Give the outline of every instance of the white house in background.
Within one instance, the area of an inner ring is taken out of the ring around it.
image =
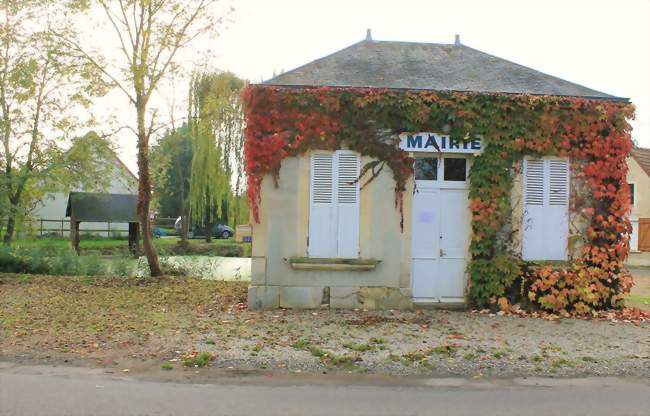
[[[631,155],[628,159],[628,171],[627,180],[630,187],[632,208],[630,218],[632,224],[633,230],[630,243],[631,249],[627,264],[630,265],[650,265],[650,149],[636,147],[632,150]]]
[[[37,205],[32,213],[32,232],[37,235],[44,234],[54,234],[65,237],[69,235],[69,218],[65,217],[68,196],[66,192],[47,193],[42,202]],[[109,152],[110,156],[103,162],[111,165],[111,178],[106,188],[100,187],[76,186],[71,191],[110,193],[112,194],[129,194],[136,195],[138,191],[138,183],[137,178],[125,165],[114,152]],[[128,223],[82,222],[79,229],[83,233],[91,233],[103,236],[123,235],[128,236]]]

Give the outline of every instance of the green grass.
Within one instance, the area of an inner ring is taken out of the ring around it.
[[[306,340],[301,338],[301,339],[296,340],[292,345],[293,348],[299,350],[306,350],[309,344]]]
[[[123,254],[127,254],[128,246],[128,239],[91,236],[86,237],[82,235],[80,242],[80,249],[82,255],[90,251],[99,251],[103,254],[117,254],[110,251],[116,250]],[[12,247],[34,248],[47,249],[67,249],[71,246],[69,238],[54,237],[45,237],[41,238],[29,237],[14,240]],[[251,255],[251,243],[238,243],[231,239],[224,240],[220,239],[213,239],[207,248],[230,247],[242,246],[242,256],[247,257]],[[156,238],[152,241],[162,256],[173,249],[172,248],[180,241],[177,237],[167,237],[165,238]],[[202,246],[205,250],[206,241],[194,239],[189,241],[190,247],[197,247]]]
[[[42,238],[22,238],[14,241],[13,246],[30,248],[34,247],[43,248],[54,248],[65,249],[70,247],[70,241],[68,238],[48,237]],[[80,240],[80,250],[93,250],[128,247],[128,240],[124,239],[106,238],[97,238],[99,237],[85,238],[82,236]],[[172,245],[178,241],[174,238],[166,238],[162,239],[154,239],[154,246],[161,247]]]
[[[344,343],[343,345],[344,347],[353,351],[362,352],[368,351],[374,349],[374,347],[368,344],[364,343],[354,343],[350,342],[348,343]]]
[[[203,352],[198,355],[186,358],[183,363],[187,367],[204,367],[208,365],[213,358],[211,354],[207,352]]]

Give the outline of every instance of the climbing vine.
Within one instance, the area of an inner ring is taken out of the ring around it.
[[[295,88],[257,85],[246,87],[243,97],[246,120],[245,154],[248,177],[248,197],[253,216],[257,221],[261,182],[265,175],[271,174],[277,185],[282,159],[316,149],[335,150],[344,146],[383,163],[391,168],[395,182],[395,202],[401,214],[403,192],[412,173],[413,160],[398,147],[398,133],[425,131],[441,132],[459,140],[479,135],[483,137],[484,151],[475,158],[470,177],[469,207],[472,213],[469,273],[470,279],[469,297],[478,306],[496,304],[505,309],[514,301],[529,301],[532,306],[555,311],[584,312],[597,308],[616,306],[631,286],[631,278],[623,266],[629,247],[626,235],[632,228],[626,217],[629,207],[626,158],[632,146],[628,121],[634,114],[633,105],[620,101],[565,97],[349,88],[311,87]],[[513,232],[511,198],[516,165],[526,156],[561,155],[580,162],[581,171],[573,172],[588,184],[589,194],[575,210],[587,223],[581,254],[569,264],[559,265],[532,264],[523,262],[509,244]]]

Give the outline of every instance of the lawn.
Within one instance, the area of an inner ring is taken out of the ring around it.
[[[80,241],[81,255],[89,253],[108,255],[128,253],[128,240],[111,238],[97,237],[84,238],[83,235]],[[213,239],[211,243],[207,244],[202,240],[190,240],[189,253],[193,253],[197,251],[201,254],[209,254],[218,255],[232,247],[241,246],[242,250],[241,252],[243,257],[250,257],[251,247],[250,243],[238,243],[231,239]],[[70,247],[69,238],[51,237],[35,238],[34,237],[17,239],[13,244],[15,247],[52,249],[66,249]],[[175,237],[167,237],[163,238],[156,238],[152,241],[162,255],[168,252],[173,252],[173,254],[183,254],[175,251],[174,247],[180,240]]]
[[[634,285],[629,296],[626,299],[626,305],[650,311],[650,269],[646,268],[632,268],[631,271],[634,278]]]
[[[70,240],[66,238],[52,237],[45,237],[41,238],[25,238],[17,239],[14,243],[15,246],[24,247],[54,248],[66,249],[70,247]],[[96,250],[116,248],[128,248],[128,239],[121,239],[97,237],[85,238],[82,236],[80,243],[80,250]],[[175,244],[178,240],[175,238],[158,238],[154,240],[154,244],[159,247],[163,247]]]

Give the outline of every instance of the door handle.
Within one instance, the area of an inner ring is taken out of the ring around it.
[[[445,253],[443,249],[439,249],[439,255],[440,257],[444,257]]]

